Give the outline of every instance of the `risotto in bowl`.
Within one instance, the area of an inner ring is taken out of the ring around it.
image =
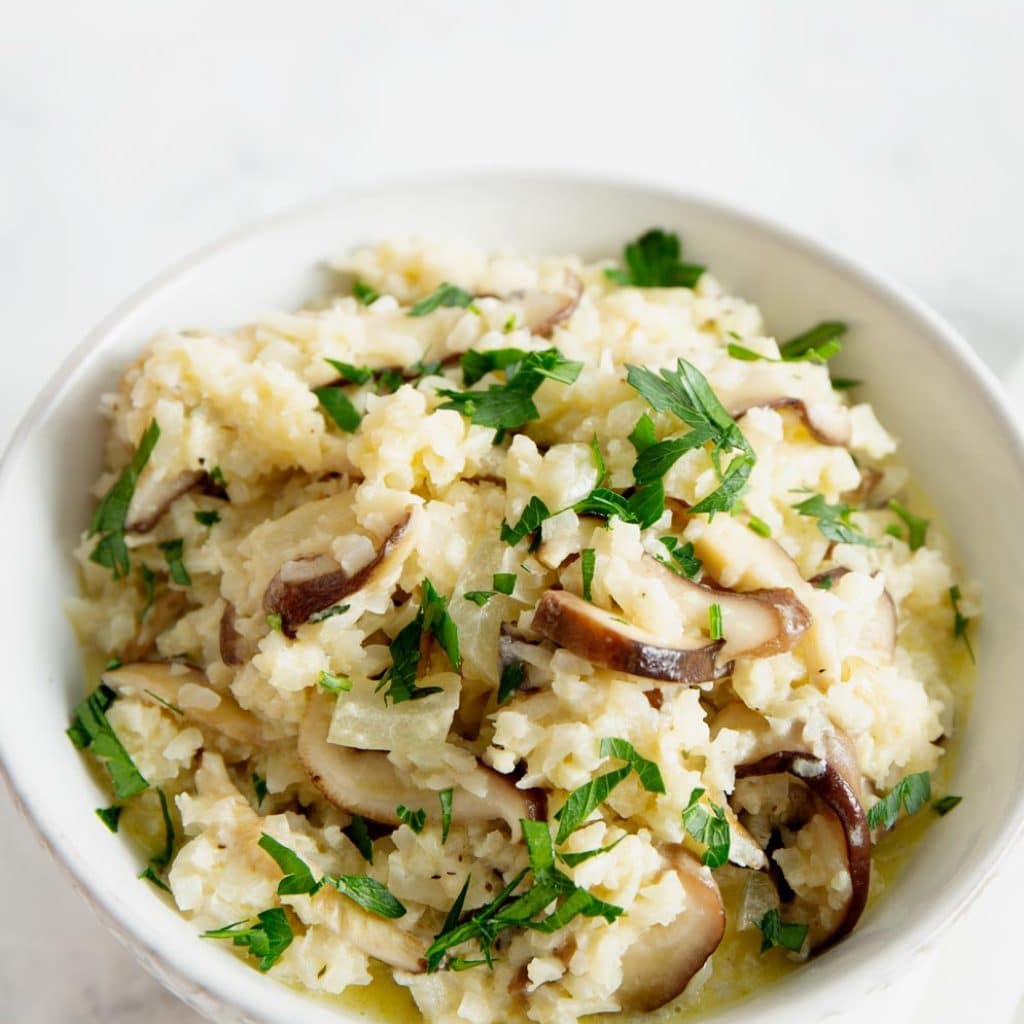
[[[144,852],[143,878],[187,919],[197,943],[226,944],[255,972],[378,1019],[567,1024],[595,1014],[700,1016],[824,955],[871,914],[912,843],[936,843],[959,799],[947,782],[972,687],[972,621],[980,612],[980,589],[962,574],[942,521],[901,463],[898,443],[853,381],[829,370],[845,339],[844,309],[787,337],[686,251],[674,230],[654,227],[605,255],[537,257],[402,236],[348,254],[321,302],[228,329],[172,329],[156,334],[103,396],[106,465],[76,551],[82,590],[68,605],[94,689],[81,695],[68,735],[110,787],[100,821]]]

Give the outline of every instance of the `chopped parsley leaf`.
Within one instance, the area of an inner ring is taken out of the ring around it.
[[[908,537],[908,544],[911,551],[915,551],[925,544],[928,529],[930,525],[930,520],[913,514],[897,500],[891,499],[888,504],[889,509],[901,519],[907,527]]]
[[[522,686],[525,681],[525,664],[520,661],[512,661],[504,666],[500,676],[497,700],[499,706],[505,704]]]
[[[511,312],[503,325],[502,330],[503,334],[510,334],[516,327],[516,312]]]
[[[806,925],[782,922],[778,909],[770,909],[755,924],[762,933],[762,939],[760,951],[762,954],[774,947],[780,947],[796,953],[800,952],[803,947],[808,930]]]
[[[350,605],[344,604],[338,604],[314,613],[310,615],[307,621],[311,623],[318,623],[337,615],[342,614],[350,609]]]
[[[610,844],[599,848],[576,853],[568,852],[558,852],[557,857],[570,867],[574,867],[594,857],[612,850],[628,836],[625,834],[617,840]]]
[[[423,596],[416,617],[399,631],[390,646],[392,664],[384,673],[377,687],[378,692],[384,688],[384,698],[394,703],[419,699],[442,691],[437,687],[417,687],[416,675],[422,654],[422,639],[425,633],[433,636],[444,650],[453,669],[458,671],[461,666],[461,658],[457,628],[447,609],[447,600],[440,597],[428,578],[422,582]]]
[[[556,842],[560,845],[565,842],[572,833],[585,822],[597,807],[606,800],[615,787],[627,778],[632,770],[632,764],[627,764],[590,780],[582,786],[572,791],[561,808],[554,815],[559,824]]]
[[[683,825],[690,836],[705,847],[701,860],[703,864],[713,869],[721,866],[727,862],[731,844],[731,835],[729,825],[722,807],[710,800],[702,802],[706,790],[698,787],[692,791],[687,806],[682,812]]]
[[[513,367],[527,357],[528,351],[516,348],[504,348],[484,352],[473,350],[466,351],[460,358],[460,364],[463,374],[463,385],[469,387],[476,383],[490,372],[507,370],[509,367]]]
[[[748,528],[760,536],[767,538],[771,537],[771,528],[765,521],[753,514],[749,514]]]
[[[194,513],[195,521],[204,526],[211,527],[221,521],[220,513],[216,510],[199,510]]]
[[[966,647],[972,662],[976,660],[967,629],[970,620],[960,612],[959,603],[961,596],[959,585],[954,585],[949,590],[949,595],[954,614],[953,634],[955,639],[962,639]]]
[[[262,833],[258,845],[273,858],[285,876],[278,883],[277,891],[278,895],[299,895],[303,894],[314,895],[322,886],[324,882],[314,880],[310,867],[295,852],[268,834]]]
[[[831,380],[832,389],[839,391],[851,390],[862,385],[863,382],[861,380],[849,378],[836,377]]]
[[[723,633],[722,610],[719,604],[715,603],[709,606],[709,636],[711,640],[716,641],[723,638]]]
[[[648,414],[644,413],[637,422],[627,438],[639,455],[656,443],[656,436],[653,422]]]
[[[595,486],[599,487],[603,485],[608,474],[596,433],[592,436],[591,447],[594,462],[597,473],[597,478]]]
[[[247,947],[251,956],[257,958],[259,971],[266,972],[277,962],[293,940],[293,932],[283,908],[272,908],[258,914],[255,920],[243,921],[202,933],[202,938],[230,939],[235,947]]]
[[[933,802],[933,808],[940,816],[944,816],[961,803],[963,798],[957,795],[947,795]]]
[[[592,585],[596,564],[596,552],[594,548],[585,548],[580,553],[582,581],[582,590],[584,599],[589,602],[592,602]]]
[[[326,692],[336,696],[343,692],[347,692],[351,691],[353,685],[351,679],[346,676],[333,674],[321,669],[318,679],[318,684],[320,688]]]
[[[873,829],[880,828],[887,830],[893,827],[899,817],[901,805],[907,815],[913,814],[931,799],[930,772],[918,772],[906,776],[900,780],[874,805],[867,812],[868,826]]]
[[[105,685],[101,685],[77,707],[70,727],[67,731],[73,743],[80,749],[88,749],[104,763],[111,777],[115,793],[119,799],[125,799],[146,790],[149,784],[138,770],[127,751],[121,743],[106,717],[105,712],[117,698],[115,692]]]
[[[283,631],[283,623],[282,616],[277,613],[268,613],[266,616],[266,622],[272,631],[281,632]]]
[[[441,810],[442,834],[442,845],[444,845],[447,841],[452,821],[453,794],[453,789],[450,787],[442,790],[438,793]]]
[[[113,833],[118,833],[119,821],[123,808],[115,805],[110,807],[102,808],[97,808],[95,813],[109,830]]]
[[[872,547],[877,546],[876,542],[865,536],[851,521],[852,507],[843,503],[828,504],[820,493],[812,496],[792,506],[800,514],[817,520],[818,529],[825,538],[838,543],[856,544]]]
[[[192,582],[183,562],[183,552],[184,542],[182,538],[177,538],[160,543],[158,547],[163,552],[169,571],[170,576],[173,582],[181,586],[191,586]]]
[[[144,689],[144,692],[154,700],[170,711],[178,715],[183,715],[184,713],[181,707],[165,699],[150,689]]]
[[[659,375],[643,367],[627,366],[627,380],[657,411],[673,413],[692,429],[685,438],[647,445],[638,456],[633,473],[638,482],[650,484],[660,479],[684,452],[707,443],[712,444],[711,457],[720,481],[719,487],[691,508],[689,513],[698,514],[731,511],[745,487],[756,460],[754,452],[738,426],[721,403],[702,374],[680,357],[675,370],[662,370]],[[737,453],[723,473],[721,455],[728,452]]]
[[[373,841],[364,817],[353,813],[351,823],[341,830],[356,847],[367,862],[372,864],[374,859],[373,850]]]
[[[362,908],[383,918],[396,919],[405,915],[407,909],[382,883],[365,875],[324,875],[321,882],[331,885]]]
[[[500,537],[507,544],[514,546],[527,536],[533,534],[551,514],[544,502],[538,496],[532,496],[526,506],[515,526],[509,526],[505,520],[502,521]]]
[[[403,805],[399,805],[396,809],[396,813],[400,821],[411,829],[415,833],[421,833],[426,823],[426,813],[424,809],[411,810]]]
[[[497,592],[493,590],[479,590],[464,592],[462,596],[465,599],[471,601],[481,607],[485,606],[491,597],[496,596]]]
[[[90,560],[111,570],[115,579],[121,579],[128,575],[131,563],[125,539],[125,523],[131,501],[141,473],[147,464],[160,436],[160,428],[155,418],[150,423],[141,438],[137,449],[111,488],[101,500],[90,523],[89,536],[99,535],[99,541],[90,555]]]
[[[600,747],[600,754],[605,757],[610,757],[625,761],[636,773],[641,786],[649,792],[664,794],[666,790],[658,765],[640,755],[632,744],[620,738],[607,737],[602,739]]]
[[[361,421],[361,415],[352,402],[345,394],[341,387],[334,385],[327,385],[313,389],[321,407],[338,428],[345,432],[351,433],[355,432]]]
[[[837,321],[824,321],[780,345],[780,353],[783,359],[788,361],[802,359],[823,362],[841,350],[841,338],[846,333],[847,324]]]
[[[369,285],[362,281],[357,279],[353,283],[352,287],[353,295],[359,303],[365,306],[371,305],[380,297],[380,293]]]
[[[158,788],[157,792],[159,799],[163,824],[165,833],[164,849],[151,859],[151,864],[160,869],[166,869],[172,861],[175,841],[175,831],[169,807],[169,803],[163,788]]]
[[[161,879],[151,863],[137,876],[141,880],[147,880],[157,888],[167,893],[171,893],[171,889],[165,881]]]
[[[440,308],[467,308],[473,301],[474,297],[471,293],[444,281],[433,293],[414,304],[408,311],[407,315],[413,317],[421,317],[433,312]]]
[[[604,273],[607,279],[620,285],[642,287],[681,287],[694,288],[705,270],[704,266],[681,262],[682,249],[678,235],[658,229],[650,229],[623,249],[625,268],[607,268]]]
[[[493,587],[496,592],[508,596],[514,592],[516,581],[516,573],[497,573],[493,575],[492,582]]]
[[[675,536],[667,535],[659,538],[660,543],[666,548],[670,557],[669,561],[657,555],[659,561],[678,574],[690,579],[694,579],[702,568],[702,561],[694,555],[694,546],[690,541],[682,545]]]
[[[500,431],[513,429],[539,417],[539,413],[532,399],[534,394],[546,378],[570,385],[577,379],[583,363],[565,359],[556,347],[544,350],[529,352],[505,366],[505,383],[492,385],[485,390],[459,391],[440,389],[438,393],[448,399],[438,408],[455,410],[475,424],[494,428]],[[478,357],[496,357],[501,353],[521,353],[517,348],[490,353],[473,353]],[[478,363],[470,363],[473,368],[471,376],[480,368]],[[464,355],[463,362],[464,373],[466,365]]]

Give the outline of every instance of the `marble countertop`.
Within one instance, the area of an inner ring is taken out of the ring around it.
[[[1024,153],[1019,107],[1024,5],[1014,2],[857,3],[705,4],[549,0],[535,5],[451,1],[269,4],[180,0],[172,6],[113,0],[97,7],[45,1],[8,11],[0,44],[0,116],[6,144],[0,171],[0,291],[5,325],[0,383],[0,440],[5,442],[25,407],[67,349],[113,306],[170,262],[244,222],[354,180],[448,168],[507,167],[598,171],[686,187],[760,210],[845,249],[909,286],[955,324],[1024,401],[1024,370],[1011,371],[1020,349],[1020,283],[1024,278],[1020,198]],[[0,871],[7,899],[0,935],[0,1018],[13,1024],[184,1024],[198,1019],[151,980],[92,918],[0,792]],[[856,1016],[943,1024],[983,1010],[989,1022],[1024,1022],[1022,850],[1018,849],[964,917],[911,965],[902,984],[861,1003]]]

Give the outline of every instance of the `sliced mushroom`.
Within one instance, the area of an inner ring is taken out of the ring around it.
[[[125,520],[125,530],[138,533],[146,533],[152,530],[177,498],[201,486],[204,492],[216,497],[227,497],[222,487],[218,487],[204,470],[187,470],[171,478],[156,477],[146,473],[135,488]]]
[[[566,270],[562,287],[557,293],[536,289],[514,291],[505,296],[504,301],[516,311],[516,327],[526,327],[533,334],[540,337],[549,338],[557,325],[569,318],[579,305],[583,292],[583,283],[577,275]]]
[[[360,750],[329,743],[327,737],[332,715],[332,700],[318,696],[312,700],[301,724],[298,740],[299,759],[314,786],[334,805],[344,810],[384,824],[400,825],[396,809],[401,804],[410,807],[436,807],[436,792],[415,785],[397,769],[384,752]],[[546,813],[546,798],[540,790],[519,790],[509,779],[478,762],[475,773],[485,794],[479,796],[462,787],[454,787],[452,821],[458,823],[506,822],[515,840],[520,834],[519,819],[542,820]]]
[[[534,612],[533,627],[560,646],[595,664],[633,675],[666,681],[693,684],[715,679],[728,674],[729,665],[716,665],[716,656],[724,645],[724,640],[708,641],[702,637],[688,645],[671,643],[659,636],[635,626],[567,591],[549,590],[542,597]]]
[[[824,907],[814,908],[809,921],[809,949],[817,953],[834,944],[851,931],[861,916],[868,896],[871,866],[871,838],[862,801],[861,779],[851,741],[838,729],[823,736],[821,753],[814,752],[802,737],[799,724],[794,724],[780,732],[773,731],[765,719],[741,704],[732,704],[719,713],[712,725],[713,735],[724,729],[733,729],[754,738],[753,748],[736,770],[737,781],[767,776],[786,775],[791,779],[791,795],[782,821],[770,823],[798,829],[817,813],[825,812],[838,827],[833,831],[849,873],[850,889],[846,904],[837,914]]]
[[[391,922],[369,913],[346,902],[343,913],[343,929],[346,940],[366,954],[398,969],[412,973],[423,973],[426,969],[425,942]]]
[[[233,603],[227,602],[221,617],[218,636],[221,659],[225,665],[234,666],[241,665],[251,657],[252,653],[245,639],[237,628],[237,613]]]
[[[839,677],[839,660],[831,618],[833,610],[823,592],[804,579],[792,558],[773,539],[761,537],[733,516],[717,515],[713,520],[693,519],[685,532],[709,575],[727,589],[745,593],[778,588],[789,590],[810,614],[810,622],[798,641],[812,680],[826,682]]]
[[[258,719],[240,707],[230,694],[212,689],[204,673],[195,667],[169,662],[141,662],[125,665],[105,672],[102,677],[104,683],[123,694],[130,694],[163,706],[170,705],[201,726],[212,729],[235,741],[251,746],[261,745],[263,738],[262,729]]]
[[[136,662],[147,658],[155,648],[158,637],[177,622],[189,604],[187,593],[181,591],[166,589],[155,598],[134,636],[119,654],[123,662]]]
[[[637,577],[657,587],[679,613],[680,635],[688,625],[691,636],[708,626],[710,608],[717,604],[722,614],[724,640],[707,642],[702,638],[690,644],[679,644],[679,637],[665,638],[642,630],[568,592],[553,590],[545,594],[535,611],[533,627],[562,646],[597,664],[650,678],[694,683],[717,678],[728,672],[728,663],[737,656],[756,657],[773,655],[791,649],[812,620],[805,606],[787,588],[763,589],[740,594],[721,590],[683,578],[646,553],[634,569]]]
[[[737,421],[753,408],[790,409],[797,414],[815,439],[823,444],[842,447],[850,443],[852,434],[847,407],[840,405],[830,405],[823,403],[809,403],[799,398],[773,395],[769,392],[763,395],[744,396],[742,404],[731,406],[730,413]]]
[[[351,576],[328,554],[290,560],[283,565],[270,581],[264,593],[262,603],[265,613],[280,615],[282,630],[286,636],[294,637],[297,628],[317,612],[327,609],[362,588],[376,575],[383,572],[409,550],[415,531],[411,528],[415,511],[411,507],[389,534],[372,559]]]
[[[694,857],[680,847],[666,852],[667,866],[677,873],[687,897],[684,910],[671,922],[646,929],[628,949],[622,959],[623,982],[615,995],[622,1011],[634,1013],[649,1013],[679,996],[721,942],[725,927],[724,907],[718,887],[707,868],[702,867]]]
[[[845,503],[852,505],[862,505],[871,507],[873,493],[885,477],[880,470],[869,468],[861,468],[861,478],[857,488],[842,493],[841,500]]]

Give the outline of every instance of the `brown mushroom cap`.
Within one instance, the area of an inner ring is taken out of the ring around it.
[[[212,729],[235,741],[251,746],[259,746],[263,740],[262,728],[258,719],[240,707],[231,694],[211,689],[204,673],[195,667],[169,662],[138,662],[107,671],[101,676],[104,683],[123,694],[131,694],[156,704],[170,704],[201,726]],[[186,684],[204,692],[191,695],[181,692]],[[186,694],[200,699],[185,699]]]
[[[680,635],[688,624],[691,634],[707,628],[711,606],[718,605],[722,615],[724,639],[681,642],[679,637],[666,638],[636,627],[566,591],[548,590],[535,609],[533,627],[558,644],[595,663],[635,675],[668,681],[699,683],[727,675],[732,658],[769,656],[791,649],[812,620],[805,606],[786,588],[763,589],[740,594],[707,586],[679,576],[646,553],[635,568],[636,575],[658,586],[679,612]]]
[[[334,805],[344,810],[384,824],[400,825],[396,810],[399,805],[428,808],[437,806],[437,791],[417,786],[409,781],[382,751],[359,750],[330,743],[327,739],[334,704],[329,697],[317,696],[312,699],[301,724],[298,740],[299,759],[314,786]],[[546,798],[540,790],[520,790],[506,777],[479,763],[474,771],[480,782],[483,794],[479,796],[460,786],[453,787],[452,821],[457,823],[502,822],[507,824],[515,840],[520,834],[519,819],[542,820],[546,812]]]
[[[246,653],[243,649],[244,639],[238,630],[236,624],[236,609],[232,603],[227,602],[220,620],[218,635],[220,657],[225,665],[236,666],[244,663],[247,658]]]
[[[227,495],[223,487],[215,482],[205,470],[186,470],[172,478],[156,477],[151,470],[140,479],[133,494],[125,519],[125,529],[131,532],[146,533],[152,530],[178,497],[198,488],[210,496],[226,499]]]
[[[840,825],[851,886],[850,896],[842,917],[830,929],[822,925],[812,930],[812,952],[820,952],[837,942],[854,928],[865,907],[870,884],[871,860],[871,836],[862,802],[860,774],[850,739],[837,730],[823,738],[824,757],[811,751],[800,735],[799,725],[794,724],[780,734],[773,732],[763,718],[741,704],[732,704],[719,713],[712,726],[713,735],[726,728],[754,736],[754,747],[743,764],[736,767],[736,780],[773,775],[787,775],[804,785],[820,806],[827,810]]]
[[[676,872],[687,895],[686,908],[670,923],[649,928],[627,949],[622,961],[623,982],[615,995],[622,1011],[647,1014],[680,995],[721,942],[725,927],[724,907],[718,887],[707,868],[702,867],[692,855],[678,847],[666,852],[667,866]]]
[[[533,627],[552,641],[595,664],[633,675],[659,680],[694,684],[712,680],[728,673],[728,666],[716,666],[716,656],[724,645],[724,640],[708,641],[702,638],[691,646],[673,645],[656,635],[635,626],[567,591],[549,590],[543,595],[534,612]]]
[[[372,559],[351,576],[331,556],[321,555],[290,560],[283,565],[270,581],[264,593],[262,603],[265,613],[280,615],[282,632],[287,636],[294,637],[297,629],[313,615],[330,607],[359,590],[409,549],[415,531],[411,528],[415,512],[411,507],[389,534]]]

